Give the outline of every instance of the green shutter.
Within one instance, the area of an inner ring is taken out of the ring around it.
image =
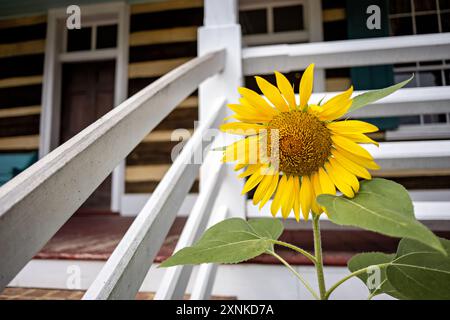
[[[368,38],[389,36],[389,0],[346,0],[347,23],[348,37],[350,39]],[[358,67],[351,68],[351,80],[356,90],[364,90],[377,89],[394,84],[394,74],[392,65],[379,65],[381,66]],[[366,13],[367,9],[371,5],[376,5],[380,7],[381,19],[381,29],[368,29],[366,23],[367,19],[370,15]],[[366,120],[378,126],[381,130],[394,129],[398,127],[398,118],[394,117],[388,118],[371,118]]]

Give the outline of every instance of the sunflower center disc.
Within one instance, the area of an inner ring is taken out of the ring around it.
[[[325,164],[326,160],[330,157],[332,144],[331,135],[325,124],[314,115],[305,112],[297,111],[283,112],[276,116],[269,124],[268,139],[268,153],[272,161],[278,161],[279,166],[279,170],[289,174],[301,176],[310,174],[316,171]],[[277,140],[278,135],[278,149],[274,144]]]

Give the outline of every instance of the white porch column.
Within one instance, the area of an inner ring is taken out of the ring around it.
[[[198,29],[198,54],[202,55],[208,52],[222,48],[226,48],[226,62],[223,72],[209,79],[201,84],[199,90],[199,118],[201,122],[210,112],[209,108],[215,99],[222,96],[226,97],[228,102],[237,102],[239,98],[237,88],[242,85],[241,30],[238,20],[238,5],[237,0],[204,0],[204,26]],[[228,164],[221,189],[218,194],[218,199],[215,207],[222,205],[226,205],[229,209],[230,216],[245,218],[246,209],[246,197],[240,194],[244,183],[236,177],[236,173],[232,170],[233,166]],[[204,163],[200,175],[200,191],[202,186],[202,180],[208,175],[208,171],[213,169],[217,165],[221,158],[219,154],[212,163]],[[227,110],[227,115],[231,114]]]

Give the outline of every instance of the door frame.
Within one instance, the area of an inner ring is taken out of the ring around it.
[[[129,33],[129,5],[124,2],[113,2],[111,3],[87,5],[80,6],[81,12],[81,22],[84,26],[83,20],[96,22],[96,18],[117,22],[117,48],[72,52],[64,52],[65,36],[65,23],[68,16],[66,8],[50,9],[47,15],[47,26],[42,97],[42,103],[40,121],[39,156],[41,158],[49,153],[59,145],[60,129],[62,64],[66,62],[89,62],[103,60],[115,60],[114,108],[128,98],[128,67]],[[121,212],[122,198],[125,191],[125,159],[112,171],[111,206],[111,210],[115,212]]]

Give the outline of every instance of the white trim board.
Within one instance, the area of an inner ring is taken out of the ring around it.
[[[235,296],[239,299],[254,299],[259,300],[282,299],[294,299],[299,300],[312,299],[309,293],[282,265],[237,264],[235,265],[219,265],[212,293],[213,295],[228,296]],[[67,284],[70,276],[74,274],[72,270],[79,270],[81,275],[80,290],[86,290],[104,265],[104,261],[54,260],[40,260],[36,259],[29,262],[8,286],[44,288],[67,289]],[[365,299],[368,293],[363,283],[354,278],[348,281],[333,294],[331,299]],[[163,278],[165,270],[157,268],[155,263],[150,269],[139,291],[156,292]],[[331,267],[325,266],[326,282],[328,287],[349,273],[346,267]],[[315,287],[316,279],[315,269],[311,266],[293,266],[301,274]],[[186,292],[191,293],[193,281],[196,277],[195,268]],[[393,299],[385,295],[380,295],[375,299]]]
[[[145,204],[151,196],[151,193],[147,194],[131,194],[127,193],[122,196],[121,207],[122,208],[121,213],[122,216],[135,216],[141,211]],[[177,216],[184,216],[182,217],[188,216],[192,209],[198,197],[198,194],[188,194],[185,198],[183,203],[178,211]]]
[[[115,2],[102,4],[84,5],[80,7],[83,14],[83,21],[90,21],[97,17],[106,23],[114,21],[118,24],[117,39],[117,48],[78,52],[65,52],[66,30],[64,25],[67,14],[65,8],[52,9],[48,11],[43,87],[42,94],[42,106],[40,122],[39,158],[43,157],[59,145],[59,133],[61,94],[62,62],[73,62],[107,60],[116,60],[115,73],[114,107],[126,100],[128,92],[128,63],[129,31],[129,6],[124,2]],[[115,168],[112,174],[111,211],[121,212],[120,202],[125,186],[125,166],[124,161]]]
[[[415,215],[418,220],[450,220],[450,201],[413,201],[415,211]],[[247,218],[253,218],[272,217],[270,212],[270,208],[272,200],[269,200],[265,206],[261,210],[250,201],[252,200],[247,200]],[[321,215],[321,219],[328,220],[327,215]],[[294,220],[294,217],[291,215],[288,219]]]

